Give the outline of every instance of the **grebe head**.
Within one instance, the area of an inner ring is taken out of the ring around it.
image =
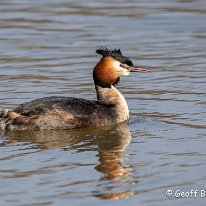
[[[102,57],[95,67],[93,72],[93,76],[95,84],[100,86],[104,88],[111,88],[112,85],[117,85],[119,81],[121,76],[127,76],[132,72],[145,72],[148,70],[136,67],[135,67],[130,59],[130,58],[123,56],[120,49],[109,50],[105,47],[103,47],[96,50],[96,54],[97,53],[103,56]]]

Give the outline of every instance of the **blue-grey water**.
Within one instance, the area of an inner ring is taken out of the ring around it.
[[[98,1],[92,0],[88,1],[78,0],[72,1],[60,0],[56,1],[14,0],[0,1],[0,106],[12,109],[21,103],[45,96],[64,95],[92,99],[96,99],[92,76],[92,68],[101,57],[94,52],[100,46],[108,46],[108,48],[121,48],[124,55],[130,57],[135,64],[150,69],[150,73],[135,74],[122,78],[118,88],[124,95],[127,100],[130,110],[130,123],[109,128],[89,129],[68,131],[20,132],[0,136],[0,206],[22,206],[111,205],[115,206],[124,205],[185,205],[205,205],[206,197],[201,197],[201,190],[206,191],[206,49],[206,0],[156,0],[123,1],[111,0]],[[191,195],[188,197],[178,197],[178,190]],[[172,190],[172,196],[166,196],[166,190]],[[197,190],[197,196],[190,190]]]

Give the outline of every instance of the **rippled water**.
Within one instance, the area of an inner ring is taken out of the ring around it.
[[[173,205],[177,204],[186,205],[205,205],[206,198],[200,198],[200,189],[206,190],[206,154],[205,150],[206,130],[206,6],[205,0],[137,1],[76,1],[70,2],[65,0],[51,1],[0,1],[0,106],[12,108],[23,102],[46,96],[59,95],[80,97],[92,99],[96,98],[92,77],[92,69],[100,57],[95,54],[95,49],[100,46],[107,46],[111,48],[121,48],[124,55],[129,56],[135,64],[151,69],[151,73],[140,74],[122,78],[118,88],[125,96],[128,102],[130,110],[130,124],[106,128],[71,131],[23,132],[0,136],[0,206],[49,205],[145,205]],[[193,190],[199,191],[197,198],[174,198],[174,191],[179,190],[185,192]],[[165,193],[169,189],[173,191],[173,195],[168,198]]]

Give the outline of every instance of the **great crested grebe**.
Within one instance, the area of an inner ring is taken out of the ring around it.
[[[111,125],[127,121],[129,117],[129,110],[125,99],[121,93],[115,88],[119,81],[121,76],[126,76],[130,74],[130,72],[144,72],[147,70],[135,67],[130,59],[122,55],[120,49],[109,50],[105,46],[96,50],[96,53],[102,55],[102,57],[93,70],[93,77],[98,100],[87,100],[79,98],[65,97],[48,97],[37,99],[27,103],[22,104],[12,111],[5,109],[0,113],[0,127],[3,131],[22,130],[40,130],[63,129],[69,129],[89,127],[95,127]]]

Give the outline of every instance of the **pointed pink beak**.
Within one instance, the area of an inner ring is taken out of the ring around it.
[[[143,68],[134,67],[130,67],[128,68],[130,72],[148,72],[151,71]]]
[[[151,71],[146,69],[133,66],[130,66],[126,64],[120,64],[121,67],[126,69],[131,72],[149,72]]]

